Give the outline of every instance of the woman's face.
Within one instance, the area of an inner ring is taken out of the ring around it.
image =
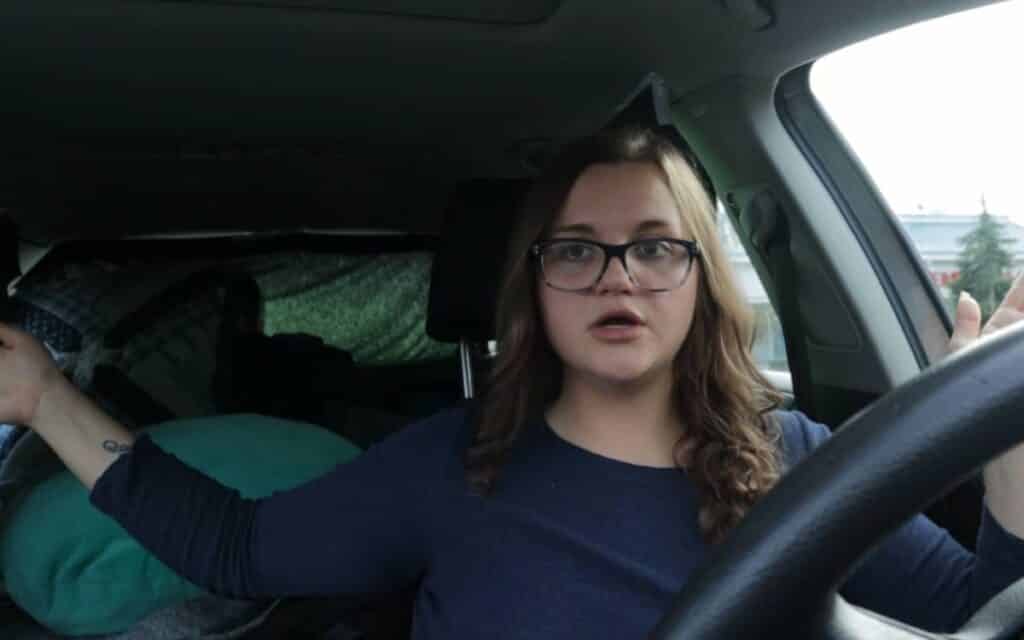
[[[700,268],[696,259],[682,287],[662,292],[651,292],[636,287],[625,272],[621,260],[612,259],[600,280],[589,290],[571,292],[550,288],[541,278],[538,283],[540,309],[547,336],[563,364],[566,381],[577,379],[599,384],[643,383],[671,374],[672,361],[688,334],[693,318]],[[658,168],[648,163],[593,164],[577,179],[562,210],[554,223],[551,238],[585,238],[611,244],[619,244],[645,237],[664,237],[693,240],[684,233],[679,210]],[[607,326],[599,322],[612,312],[627,312],[640,321],[632,326]]]

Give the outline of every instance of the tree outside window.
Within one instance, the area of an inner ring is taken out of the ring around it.
[[[977,227],[957,240],[962,247],[958,257],[959,276],[950,284],[951,304],[954,310],[958,299],[962,291],[966,291],[977,300],[981,308],[983,323],[989,318],[1005,295],[1012,282],[1012,276],[1009,272],[1012,264],[1011,247],[1016,243],[1015,239],[1006,237],[1003,233],[1002,225],[985,210],[979,215]]]

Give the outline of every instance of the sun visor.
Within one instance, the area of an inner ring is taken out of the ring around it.
[[[712,181],[690,146],[679,131],[674,122],[669,91],[663,79],[655,73],[649,73],[616,109],[603,129],[612,129],[632,126],[656,129],[658,133],[669,139],[693,168],[713,203],[717,197]]]

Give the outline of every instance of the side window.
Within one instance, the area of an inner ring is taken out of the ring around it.
[[[977,298],[986,318],[1001,299],[1014,275],[1024,267],[1024,192],[1018,187],[1023,166],[1019,150],[1024,147],[1024,93],[1019,86],[1019,61],[1024,59],[1024,41],[1018,31],[1024,20],[1024,0],[1012,0],[914,25],[852,46],[819,60],[812,69],[810,82],[813,93],[864,167],[917,249],[936,286],[952,310],[962,289]]]
[[[744,294],[754,313],[755,321],[755,333],[752,351],[755,362],[761,369],[785,372],[789,370],[781,325],[758,275],[753,266],[749,257],[734,231],[728,217],[720,205],[717,219],[719,236]]]

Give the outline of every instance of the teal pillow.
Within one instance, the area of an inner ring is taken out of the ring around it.
[[[56,632],[67,635],[106,634],[124,631],[153,611],[201,595],[202,591],[161,564],[112,520],[90,505],[86,489],[66,470],[30,489],[20,500],[0,535],[0,570],[11,598],[36,620]],[[252,499],[302,484],[357,456],[360,450],[346,440],[317,426],[256,415],[231,415],[172,421],[146,429],[155,443],[181,460]]]

